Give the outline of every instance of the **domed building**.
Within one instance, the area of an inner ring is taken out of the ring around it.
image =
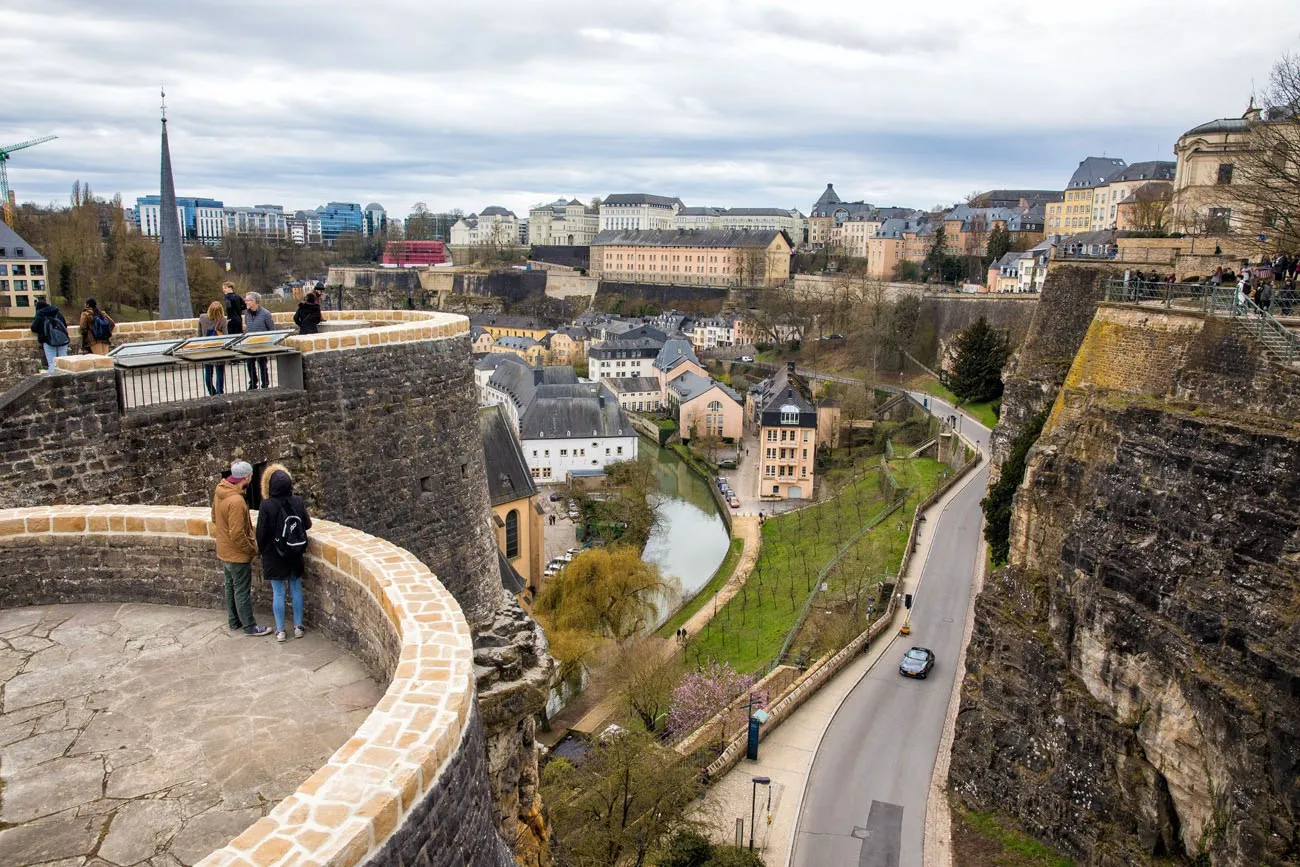
[[[1172,229],[1177,232],[1225,235],[1241,229],[1243,220],[1242,205],[1233,188],[1234,182],[1240,183],[1238,165],[1247,154],[1252,124],[1260,120],[1261,112],[1252,103],[1241,117],[1215,119],[1191,128],[1180,136],[1174,148],[1177,162],[1172,197]]]

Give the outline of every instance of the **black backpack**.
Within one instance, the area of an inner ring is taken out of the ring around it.
[[[93,316],[91,326],[91,333],[93,338],[97,341],[105,343],[109,341],[114,329],[114,324],[103,311],[96,310]]]
[[[55,316],[46,317],[44,329],[45,344],[55,347],[69,346],[70,340],[65,323],[59,318]]]
[[[278,521],[278,526],[274,542],[275,550],[281,557],[300,556],[305,553],[308,542],[305,519],[286,503],[281,506]]]

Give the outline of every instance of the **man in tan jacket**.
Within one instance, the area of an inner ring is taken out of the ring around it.
[[[224,593],[229,625],[232,630],[241,629],[249,636],[266,636],[273,632],[270,627],[256,625],[251,602],[251,562],[258,552],[245,493],[253,474],[253,468],[247,461],[236,461],[231,466],[229,475],[218,484],[214,493],[212,508],[217,557],[222,563],[224,575]]]

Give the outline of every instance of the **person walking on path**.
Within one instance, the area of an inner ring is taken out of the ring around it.
[[[246,310],[244,315],[243,332],[251,334],[276,330],[272,313],[260,305],[261,295],[255,292],[250,292],[245,296]],[[249,359],[246,363],[249,379],[249,390],[255,390],[259,387],[258,372],[261,378],[260,387],[265,389],[270,387],[269,376],[269,364],[266,356],[255,359]]]
[[[56,306],[49,304],[43,300],[38,300],[34,317],[30,329],[37,337],[42,348],[49,373],[55,373],[55,358],[68,355],[70,339],[68,334],[66,321]]]
[[[214,300],[199,318],[198,332],[200,336],[208,337],[226,335],[228,323],[224,313],[223,303]],[[209,395],[224,394],[225,368],[224,364],[204,364],[204,379],[206,388]]]
[[[79,319],[79,330],[83,354],[107,355],[111,349],[110,339],[116,324],[105,312],[99,309],[95,298],[87,298]]]
[[[244,314],[246,307],[244,299],[236,292],[233,284],[225,281],[222,285],[223,296],[222,301],[225,317],[228,323],[228,329],[227,333],[232,335],[243,333]]]
[[[303,602],[302,583],[307,535],[312,523],[302,498],[293,494],[292,477],[282,465],[272,463],[263,475],[261,503],[259,509],[256,533],[257,547],[262,559],[264,577],[271,581],[273,592],[273,609],[277,642],[285,642],[285,602],[286,590],[291,594],[293,610],[293,632],[295,639],[303,636]]]
[[[318,333],[320,324],[322,320],[322,314],[317,294],[313,291],[309,291],[304,299],[298,306],[293,318],[294,323],[299,326],[299,333],[305,335]]]
[[[214,493],[212,508],[217,557],[222,562],[224,579],[224,594],[229,626],[232,630],[241,629],[249,636],[265,636],[271,634],[271,628],[257,626],[254,617],[251,598],[252,559],[258,553],[245,492],[251,481],[254,468],[246,461],[235,461],[230,468],[230,474],[218,484]]]

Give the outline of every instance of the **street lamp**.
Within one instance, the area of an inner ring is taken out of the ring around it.
[[[751,801],[751,819],[750,830],[749,851],[753,852],[754,846],[754,826],[756,815],[756,790],[758,785],[768,786],[768,808],[770,812],[771,792],[770,785],[771,781],[769,777],[763,776],[756,776],[752,778]]]

